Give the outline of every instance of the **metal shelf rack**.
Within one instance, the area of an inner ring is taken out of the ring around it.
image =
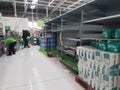
[[[120,5],[120,0],[115,0],[117,1],[111,0],[92,0],[72,10],[57,17],[46,23],[45,24],[49,27],[51,27],[51,30],[54,31],[56,30],[56,32],[59,31],[58,34],[58,36],[59,38],[61,33],[62,37],[63,43],[66,41],[70,42],[75,44],[76,42],[80,42],[80,45],[89,44],[89,41],[92,40],[104,40],[101,37],[102,32],[103,28],[108,27],[118,27],[120,22],[120,9],[119,11]],[[58,46],[61,46],[61,56],[64,52],[64,48],[68,48],[67,49],[69,48],[65,46],[71,46],[72,48],[72,44],[66,45],[60,45],[59,40],[58,41]],[[67,36],[67,32],[66,34],[65,31],[72,34],[74,32],[76,31],[78,35],[79,36],[74,35],[71,37],[65,37]],[[74,23],[77,23],[78,28],[77,26],[74,30]],[[65,26],[67,26],[70,28],[65,28]],[[71,26],[73,26],[73,30],[71,28]],[[71,31],[73,31],[73,32],[69,32]],[[72,50],[71,47],[70,50]],[[110,25],[112,24],[113,26]],[[80,39],[75,39],[78,38]],[[116,25],[113,25],[114,24]]]
[[[56,32],[59,31],[58,34],[58,39],[61,35],[62,36],[61,38],[63,42],[62,41],[63,45],[59,42],[59,39],[58,42],[58,46],[60,46],[60,49],[58,48],[61,52],[61,55],[64,54],[68,55],[72,57],[77,58],[75,57],[76,55],[76,51],[77,43],[79,42],[81,46],[82,44],[82,34],[85,33],[83,34],[87,33],[82,31],[83,19],[83,8],[85,8],[89,9],[90,5],[89,7],[89,4],[95,1],[93,0],[89,1],[91,2],[86,3],[81,6],[79,6],[79,7],[68,12],[57,17],[46,23],[45,23],[51,30],[53,33],[56,29]],[[70,67],[73,67],[71,66],[70,65],[70,64],[66,62],[65,64]],[[91,28],[89,25],[88,28],[90,27],[90,29],[92,29],[94,28]],[[73,62],[71,61],[68,62],[74,63],[74,60]],[[84,29],[87,31],[89,30]],[[77,67],[77,62],[76,65]],[[86,26],[85,27],[86,29]],[[77,39],[78,38],[80,39]]]

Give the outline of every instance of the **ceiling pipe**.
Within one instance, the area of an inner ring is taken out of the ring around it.
[[[16,1],[16,4],[26,4],[31,5],[31,2],[28,2]],[[38,4],[32,4],[35,5],[46,7],[47,5],[40,4],[36,3]],[[55,7],[59,8],[64,9],[63,7],[56,6],[50,5],[50,7]],[[6,0],[1,0],[7,2],[11,2],[12,3],[14,1]]]
[[[61,0],[56,6],[58,7],[55,7],[51,10],[50,14],[54,13],[56,10],[60,8],[60,6],[64,4],[67,0]],[[63,7],[63,9],[64,9],[64,8]]]

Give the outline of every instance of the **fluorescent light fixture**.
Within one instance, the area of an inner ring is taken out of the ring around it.
[[[31,9],[35,9],[36,5],[34,5],[38,3],[38,0],[32,0],[32,5],[30,7]]]
[[[33,0],[32,3],[33,4],[37,4],[38,2],[38,0]]]
[[[36,6],[35,5],[31,5],[30,7],[31,9],[35,9]]]

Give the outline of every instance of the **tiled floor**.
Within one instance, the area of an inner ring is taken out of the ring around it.
[[[39,47],[37,46],[31,46],[31,48],[27,48],[22,50],[19,50],[16,54],[12,56],[8,56],[4,55],[5,56],[0,57],[0,90],[84,90],[80,85],[75,82],[74,78],[74,74],[73,74],[62,64],[55,58],[49,58],[47,57],[43,54],[39,52]]]

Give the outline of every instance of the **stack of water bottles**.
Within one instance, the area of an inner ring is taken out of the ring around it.
[[[48,32],[47,31],[46,37],[41,37],[40,40],[40,47],[43,49],[47,50],[56,49],[57,41],[57,34],[53,32],[54,33]]]
[[[57,34],[55,33],[53,33],[52,42],[52,49],[56,49],[57,41]]]

